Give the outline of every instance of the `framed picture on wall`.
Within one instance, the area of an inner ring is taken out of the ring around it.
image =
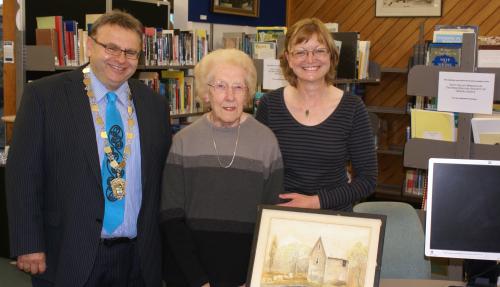
[[[237,15],[244,16],[255,17],[259,17],[259,0],[212,0],[212,12],[217,13]]]
[[[421,16],[434,17],[441,16],[442,6],[442,0],[376,0],[376,17],[410,17]]]
[[[249,287],[266,286],[340,286],[369,287],[378,286],[382,254],[383,238],[385,230],[385,216],[381,215],[356,214],[352,213],[273,206],[260,206],[254,238],[247,283]]]

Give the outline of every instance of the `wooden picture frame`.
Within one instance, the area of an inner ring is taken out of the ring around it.
[[[212,12],[217,13],[237,15],[243,16],[254,17],[259,17],[259,0],[212,0]]]
[[[376,17],[417,17],[421,16],[428,17],[437,17],[441,16],[442,8],[442,0],[376,0]]]
[[[259,209],[247,281],[248,287],[267,286],[334,286],[371,287],[378,286],[381,266],[382,251],[385,228],[385,216],[331,211],[327,210],[318,210],[273,206],[260,206]]]

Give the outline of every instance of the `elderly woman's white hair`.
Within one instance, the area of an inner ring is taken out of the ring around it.
[[[246,72],[245,83],[248,88],[248,101],[251,101],[255,95],[257,83],[257,76],[256,69],[251,58],[245,53],[236,49],[218,49],[203,57],[201,61],[196,65],[194,70],[195,80],[195,87],[197,99],[203,101],[208,98],[209,87],[208,85],[215,77],[214,72],[217,65],[225,64],[240,67]]]

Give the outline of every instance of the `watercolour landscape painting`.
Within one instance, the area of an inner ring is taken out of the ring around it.
[[[260,218],[257,243],[254,247],[254,255],[251,270],[251,286],[273,287],[296,286],[331,286],[362,287],[373,286],[378,279],[377,263],[381,232],[384,220],[380,218],[361,218],[344,215],[334,215],[314,213],[310,211],[300,212],[275,207],[271,209],[263,208]]]

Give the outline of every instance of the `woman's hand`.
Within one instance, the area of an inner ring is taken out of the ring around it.
[[[289,200],[285,203],[278,204],[279,206],[298,207],[304,208],[319,209],[321,208],[320,204],[319,197],[318,195],[310,195],[312,196],[296,193],[288,193],[284,194],[281,194],[278,196],[282,199]]]

